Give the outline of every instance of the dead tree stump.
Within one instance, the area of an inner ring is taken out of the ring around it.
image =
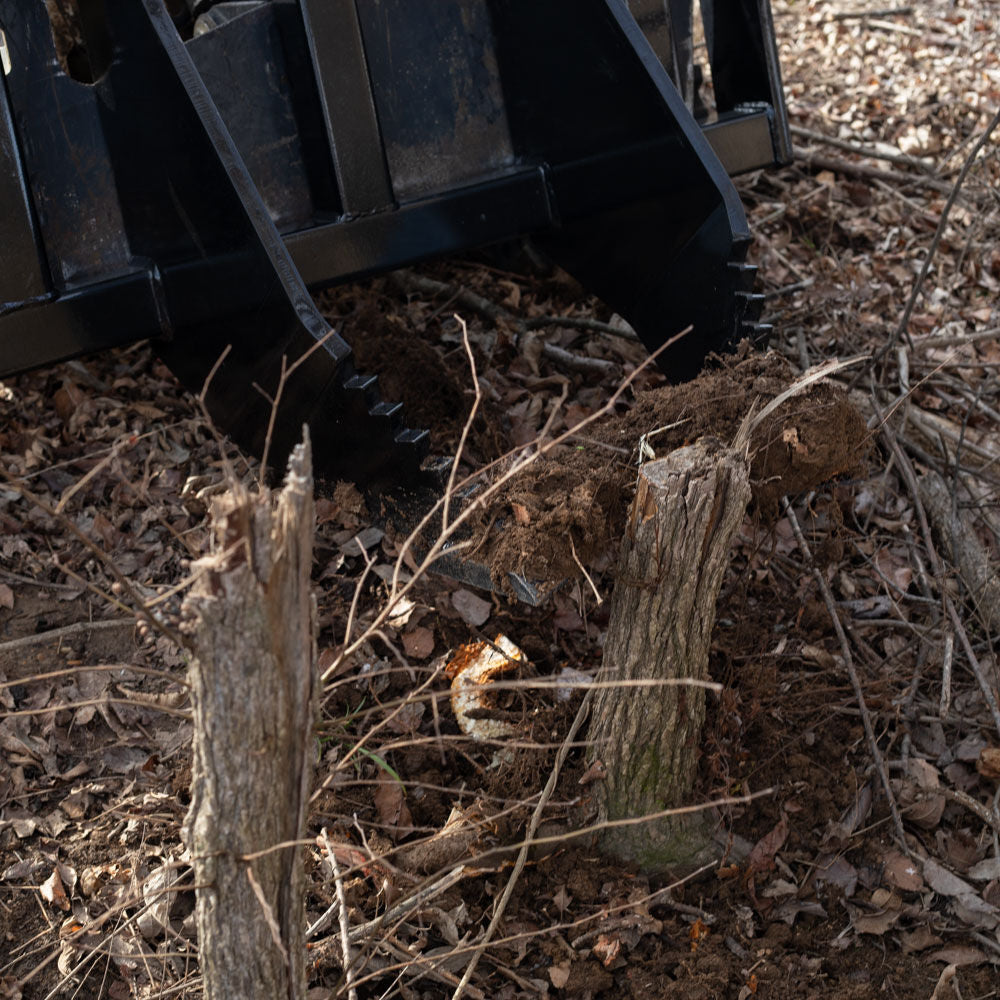
[[[195,724],[190,808],[184,830],[194,869],[201,971],[208,1000],[294,1000],[305,996],[304,876],[300,849],[289,845],[303,836],[311,777],[314,733],[315,614],[309,586],[314,516],[309,437],[293,451],[284,488],[274,503],[268,491],[253,496],[240,489],[224,496],[213,512],[212,553],[195,567],[200,573],[183,607],[185,629],[193,640],[194,660],[190,668]]]
[[[637,818],[690,803],[704,713],[704,688],[691,685],[627,686],[633,680],[707,680],[708,656],[716,603],[733,537],[743,517],[750,495],[746,459],[712,439],[704,439],[640,467],[637,491],[628,520],[612,601],[601,674],[602,680],[625,683],[597,690],[591,717],[592,756],[605,764],[606,778],[599,786],[601,820]],[[710,832],[705,815],[696,813],[606,829],[600,842],[603,850],[619,858],[637,862],[646,872],[677,870],[703,863],[710,855]]]

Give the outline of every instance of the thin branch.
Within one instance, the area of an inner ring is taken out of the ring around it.
[[[0,652],[5,652],[20,648],[24,648],[53,641],[74,635],[84,634],[93,631],[130,627],[134,628],[136,624],[135,618],[116,619],[84,622],[80,622],[24,637],[5,641],[0,644]]]
[[[527,859],[530,843],[536,833],[545,807],[555,790],[559,775],[576,735],[588,715],[592,696],[589,692],[584,698],[553,764],[551,773],[530,820],[525,843],[521,847],[506,886],[495,908],[489,926],[478,943],[451,1000],[460,1000],[475,970],[481,956],[499,925]]]
[[[855,667],[850,646],[837,610],[835,601],[822,572],[815,563],[793,508],[787,497],[783,497],[782,503],[803,556],[809,565],[816,580],[839,641],[844,659],[859,708],[870,751],[888,801],[900,849],[908,856],[912,853],[907,843],[901,818],[892,788],[884,759],[879,748],[866,703],[863,690]]]
[[[357,1000],[357,990],[354,983],[355,975],[353,952],[350,937],[350,927],[347,902],[343,879],[337,859],[328,837],[327,829],[323,826],[321,834],[333,874],[337,901],[342,954],[342,963],[348,990],[349,1000]],[[307,932],[307,940],[315,931],[311,927]]]
[[[1000,110],[995,115],[966,158],[959,174],[951,188],[949,196],[942,211],[936,232],[925,256],[923,264],[896,330],[876,356],[876,361],[881,360],[895,345],[902,336],[912,348],[912,341],[908,329],[912,314],[933,260],[941,242],[950,213],[957,199],[963,184],[979,153],[1000,123]]]
[[[792,135],[869,158],[881,160],[916,169],[925,174],[932,173],[932,167],[926,162],[899,152],[882,151],[862,143],[856,143],[844,140],[793,124],[789,126]]]

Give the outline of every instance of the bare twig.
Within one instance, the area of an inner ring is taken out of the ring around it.
[[[470,431],[481,404],[482,392],[479,382],[476,363],[469,339],[467,323],[456,313],[454,317],[459,324],[462,332],[462,340],[469,365],[474,393],[473,404],[464,423],[454,459],[449,473],[449,477],[443,500],[442,511],[442,532],[448,532],[450,506],[453,495],[458,469]]]
[[[554,344],[544,343],[542,347],[542,354],[565,369],[586,375],[594,375],[600,377],[615,375],[620,371],[620,365],[610,360],[575,354]]]
[[[489,926],[478,943],[451,1000],[460,1000],[474,972],[482,953],[488,945],[502,918],[514,889],[526,862],[530,844],[536,832],[546,805],[555,790],[559,775],[576,735],[589,713],[591,696],[589,692],[584,698],[553,764],[551,773],[530,820],[525,843],[521,847],[506,886],[496,905]]]
[[[939,704],[939,713],[942,718],[946,717],[950,711],[952,694],[951,687],[952,668],[954,647],[954,637],[953,633],[948,633],[945,638],[942,662],[942,669],[941,692]]]
[[[781,500],[801,551],[808,563],[816,580],[839,641],[842,653],[859,708],[870,751],[887,799],[894,824],[898,844],[901,850],[909,856],[911,852],[907,843],[901,818],[891,785],[885,761],[879,748],[861,684],[854,663],[849,642],[845,633],[831,592],[822,571],[816,566],[792,505],[787,497]]]
[[[949,196],[942,210],[938,226],[924,259],[923,263],[897,328],[877,355],[875,360],[881,360],[895,345],[902,336],[912,346],[908,328],[915,306],[947,225],[948,218],[961,190],[962,186],[978,155],[1000,123],[1000,111],[998,111],[984,131],[966,158],[956,180],[950,188]]]
[[[860,20],[868,20],[872,18],[883,18],[895,16],[907,16],[913,13],[913,6],[903,6],[899,7],[870,10],[849,10],[834,12],[823,19],[827,21]]]
[[[623,326],[618,326],[587,317],[561,316],[544,316],[528,318],[524,323],[526,329],[531,330],[549,326],[558,326],[598,333],[639,343],[640,339],[631,327]]]
[[[923,175],[912,175],[881,169],[864,164],[827,156],[797,147],[794,151],[796,161],[808,167],[820,170],[827,170],[846,175],[872,180],[876,179],[899,185],[908,185],[927,188],[944,193],[951,191],[951,184]]]
[[[57,512],[50,503],[30,489],[4,469],[0,467],[0,477],[25,499],[59,522],[93,554],[118,582],[136,606],[139,614],[155,629],[169,638],[181,649],[187,648],[186,640],[170,626],[153,612],[131,581],[121,572],[113,559],[90,538],[69,518],[64,514]]]
[[[350,1000],[357,1000],[357,990],[354,984],[355,972],[353,965],[353,953],[350,937],[350,928],[347,903],[343,880],[335,852],[330,844],[327,831],[325,827],[320,831],[331,867],[334,880],[339,914],[339,927],[341,936],[342,962]],[[307,933],[307,938],[311,935],[312,927]]]
[[[922,538],[931,561],[931,566],[946,613],[951,622],[991,714],[998,733],[1000,735],[1000,708],[988,679],[973,649],[963,622],[945,587],[945,569],[934,544],[931,531],[921,497],[917,477],[909,458],[902,448],[891,426],[883,421],[881,428],[881,433],[894,458],[909,489],[917,515]],[[872,397],[877,410],[879,405]]]
[[[603,604],[603,599],[591,576],[581,562],[576,552],[574,544],[571,533],[569,537],[572,557],[586,580],[594,595],[598,605]]]
[[[869,145],[847,141],[793,124],[789,126],[791,133],[796,136],[869,158],[881,160],[916,169],[925,174],[932,172],[932,167],[926,162],[899,152],[893,152],[883,151]]]
[[[75,635],[84,634],[94,631],[135,627],[136,623],[135,618],[124,618],[107,620],[80,622],[24,637],[5,641],[0,644],[0,652],[4,652],[46,643]]]

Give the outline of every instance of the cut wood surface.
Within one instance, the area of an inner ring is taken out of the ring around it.
[[[705,438],[642,466],[622,548],[603,656],[602,679],[623,684],[598,690],[591,718],[592,753],[603,762],[608,776],[602,784],[602,819],[613,821],[639,817],[690,804],[704,713],[704,686],[717,597],[730,552],[730,545],[750,498],[746,458],[713,439]],[[712,851],[704,817],[699,815],[662,816],[642,824],[610,827],[602,838],[603,850],[653,871],[680,868],[700,863]],[[665,681],[662,686],[636,686],[632,681]]]
[[[191,802],[184,832],[195,874],[200,961],[206,996],[212,1000],[299,998],[306,992],[302,857],[294,843],[303,833],[310,781],[314,723],[314,609],[309,587],[314,517],[309,439],[293,452],[285,486],[274,503],[268,493],[231,492],[219,500],[213,513],[213,552],[195,567],[202,572],[183,608],[196,655],[191,667],[195,724]]]

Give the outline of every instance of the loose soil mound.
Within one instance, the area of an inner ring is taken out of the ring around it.
[[[579,573],[578,561],[589,564],[605,562],[616,547],[633,489],[641,439],[659,456],[706,435],[732,441],[742,423],[787,389],[796,377],[790,363],[776,354],[720,360],[720,367],[684,385],[664,387],[640,394],[630,411],[605,417],[545,454],[504,488],[482,518],[477,558],[484,558],[499,583],[512,571],[533,579],[554,580]],[[748,441],[754,504],[764,520],[774,520],[781,495],[797,495],[834,477],[859,472],[870,445],[864,420],[838,386],[819,381],[784,402],[758,424]]]

